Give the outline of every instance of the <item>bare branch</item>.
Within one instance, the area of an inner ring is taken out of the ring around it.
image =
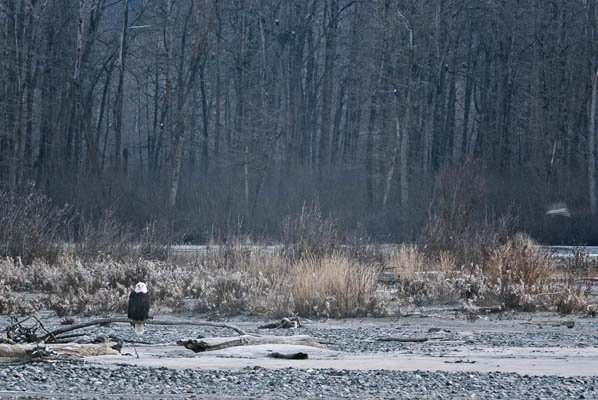
[[[42,340],[46,339],[52,335],[55,336],[68,332],[92,326],[113,323],[132,323],[136,322],[128,318],[120,317],[114,318],[102,318],[76,324],[53,331],[43,337]],[[200,326],[205,326],[225,328],[231,329],[240,334],[241,335],[245,335],[246,333],[236,326],[224,323],[216,323],[204,321],[175,321],[153,320],[147,320],[143,322],[148,325],[164,325],[179,326],[183,325]]]

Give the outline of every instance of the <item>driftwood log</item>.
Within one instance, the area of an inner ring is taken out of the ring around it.
[[[40,345],[32,343],[24,344],[0,344],[0,358],[5,358],[25,360],[36,358],[59,358],[68,357],[66,358],[106,355],[119,355],[117,348],[119,343],[113,342],[104,342],[106,343],[82,344],[56,344]]]
[[[280,322],[271,323],[262,325],[257,328],[259,329],[292,329],[297,328],[302,326],[300,321],[298,317],[292,317],[288,318],[282,318]]]
[[[180,339],[176,344],[182,346],[195,352],[213,351],[230,347],[241,346],[261,345],[266,344],[277,344],[300,345],[321,348],[323,346],[308,335],[282,336],[273,336],[269,335],[259,336],[240,335],[242,336],[230,337],[196,338]]]
[[[97,319],[81,323],[63,327],[50,332],[39,339],[42,341],[53,338],[60,339],[59,335],[68,332],[96,325],[103,325],[113,323],[133,323],[134,321],[124,317],[118,317],[114,318],[107,318]],[[147,320],[143,322],[148,325],[170,325],[177,326],[181,325],[202,326],[207,326],[225,328],[231,329],[241,335],[245,335],[245,332],[239,328],[233,325],[224,323],[216,323],[204,321],[176,321],[154,320]]]

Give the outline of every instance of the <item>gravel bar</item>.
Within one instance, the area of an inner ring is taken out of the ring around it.
[[[598,399],[598,377],[572,377],[568,378],[549,376],[539,377],[502,373],[485,373],[406,372],[381,370],[364,372],[352,370],[310,369],[305,370],[290,368],[274,370],[257,367],[244,368],[236,371],[153,368],[122,366],[103,368],[76,362],[59,362],[4,366],[0,367],[0,397],[39,398],[165,398],[173,397],[196,398],[282,399],[293,398],[364,398],[393,399],[444,399],[448,398],[509,399]]]
[[[58,361],[20,364],[0,363],[0,398],[179,398],[270,399],[353,398],[398,399],[598,399],[598,376],[560,376],[491,372],[462,371],[458,372],[298,368],[268,369],[256,366],[228,370],[192,369],[138,366],[121,363],[101,365],[80,361]],[[251,317],[219,318],[219,322],[234,324],[248,332],[279,335],[306,334],[328,343],[328,349],[361,354],[395,351],[423,355],[451,350],[454,345],[473,349],[480,348],[522,347],[542,349],[556,346],[574,351],[598,347],[598,319],[581,316],[565,317],[554,314],[539,314],[491,315],[473,322],[463,316],[446,313],[438,318],[359,319],[307,321],[301,328],[288,330],[257,330],[258,326],[266,322],[263,318]],[[166,344],[185,337],[235,335],[231,330],[208,327],[169,326],[149,325],[141,338],[145,343]],[[91,337],[100,334],[115,335],[127,340],[139,340],[128,324],[114,324],[110,326],[96,326],[83,330]],[[421,343],[384,342],[376,339],[383,337],[433,337],[455,338],[454,342],[433,340]],[[205,320],[206,316],[188,314],[160,316],[160,319]],[[45,326],[58,326],[60,319],[44,319]],[[8,320],[0,315],[0,329],[5,328]],[[82,317],[75,322],[91,319]]]

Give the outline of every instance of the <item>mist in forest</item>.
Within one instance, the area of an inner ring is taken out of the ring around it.
[[[377,241],[413,241],[429,228],[434,216],[452,213],[459,223],[468,218],[476,223],[507,218],[515,231],[525,231],[544,243],[597,243],[596,105],[598,86],[598,0],[575,1],[383,0],[262,0],[0,0],[0,191],[23,194],[34,187],[58,206],[68,203],[87,219],[100,220],[109,212],[117,220],[139,230],[153,220],[168,225],[177,240],[201,243],[217,235],[250,234],[277,240],[286,218],[314,206],[348,235],[367,236]]]

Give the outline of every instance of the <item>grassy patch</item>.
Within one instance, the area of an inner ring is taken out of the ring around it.
[[[109,211],[95,220],[86,220],[68,208],[56,208],[43,196],[34,191],[18,194],[0,194],[0,221],[11,228],[0,233],[0,314],[49,309],[60,315],[79,313],[125,312],[129,291],[137,281],[145,281],[148,285],[154,312],[191,310],[208,313],[345,317],[390,315],[403,306],[461,302],[472,307],[487,305],[508,309],[533,310],[539,307],[550,308],[566,313],[586,311],[588,290],[583,281],[596,272],[595,262],[580,250],[571,257],[559,261],[542,251],[532,239],[523,234],[509,235],[507,219],[480,219],[483,183],[470,169],[465,179],[459,176],[460,171],[446,170],[440,176],[426,236],[415,246],[404,245],[392,250],[367,245],[360,239],[344,240],[350,246],[338,246],[340,236],[334,220],[322,216],[317,204],[303,208],[298,215],[286,218],[281,222],[282,244],[274,247],[251,241],[230,238],[197,254],[184,256],[172,254],[168,231],[152,221],[138,232],[117,222]],[[391,280],[380,280],[381,272],[391,276]]]
[[[370,316],[381,314],[380,305],[376,296],[377,282],[377,270],[371,266],[359,264],[353,260],[339,254],[333,254],[323,258],[309,257],[297,261],[290,269],[290,289],[294,305],[294,311],[301,315],[319,315],[329,317],[341,317]]]

